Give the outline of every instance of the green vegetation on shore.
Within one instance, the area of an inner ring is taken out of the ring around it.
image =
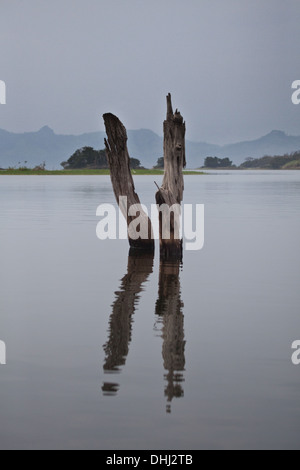
[[[20,166],[6,169],[0,169],[0,175],[16,175],[20,176],[29,175],[33,176],[62,175],[74,176],[81,175],[109,175],[110,173],[105,150],[95,150],[91,147],[85,147],[78,150],[65,162],[60,163],[64,170],[47,170],[45,162],[33,168],[27,168],[27,160],[22,167],[20,162]],[[130,167],[133,175],[151,175],[155,176],[164,174],[164,162],[163,158],[159,159],[156,167],[152,169],[143,168],[139,160],[135,158],[130,158]],[[185,175],[200,175],[204,173],[197,171],[187,171],[183,171]]]
[[[99,170],[104,170],[109,168],[108,164],[105,149],[101,150],[96,150],[91,147],[84,147],[77,150],[66,162],[62,162],[61,165],[64,170],[80,170],[84,169]],[[140,160],[134,158],[130,158],[130,169],[143,169]]]
[[[261,158],[257,159],[249,158],[240,166],[240,169],[269,169],[273,170],[280,169],[300,169],[300,151],[297,151],[290,154],[270,156],[265,156]]]
[[[300,151],[289,154],[270,156],[266,156],[259,158],[247,158],[244,163],[237,167],[233,163],[228,157],[223,159],[216,157],[207,157],[205,160],[204,167],[201,169],[211,169],[226,170],[230,169],[235,170],[250,170],[248,169],[257,170],[294,170],[300,169]]]
[[[298,160],[293,160],[288,163],[285,164],[283,168],[283,169],[290,170],[298,169],[299,171],[300,167],[300,159]]]

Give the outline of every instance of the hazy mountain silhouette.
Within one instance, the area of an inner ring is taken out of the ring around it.
[[[236,163],[241,163],[248,157],[259,158],[265,156],[282,155],[296,151],[300,149],[300,136],[289,136],[282,131],[278,131],[274,130],[268,134],[256,140],[237,143],[224,146],[221,149],[221,156],[228,156]]]
[[[104,132],[87,133],[80,135],[56,135],[53,130],[46,126],[38,131],[19,134],[13,133],[0,129],[0,167],[5,168],[9,166],[15,166],[26,161],[28,166],[32,167],[45,161],[48,169],[55,169],[60,168],[60,163],[67,160],[79,148],[89,146],[99,149],[104,148]],[[281,131],[272,131],[271,133],[256,140],[248,141],[222,146],[201,142],[193,142],[187,141],[187,168],[196,168],[203,165],[204,160],[207,156],[228,157],[236,164],[240,164],[248,157],[259,158],[267,154],[271,155],[289,153],[300,149],[300,136],[289,136]],[[131,158],[139,158],[144,166],[150,168],[156,164],[158,158],[163,155],[163,139],[149,129],[128,130],[128,145]]]

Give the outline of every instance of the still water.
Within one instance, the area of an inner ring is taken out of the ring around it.
[[[300,249],[300,172],[236,172],[186,177],[185,203],[205,204],[205,246],[201,252],[185,252],[183,264],[160,265],[158,256],[142,258],[128,257],[127,241],[99,241],[96,236],[96,207],[102,203],[115,203],[109,177],[0,177],[0,246],[1,254],[0,277],[0,339],[7,345],[7,366],[0,366],[0,449],[193,449],[300,448],[300,367],[292,364],[291,342],[300,339]],[[144,204],[154,203],[154,177],[136,177],[136,188]]]

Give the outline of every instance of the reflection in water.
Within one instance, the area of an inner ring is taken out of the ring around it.
[[[109,331],[109,337],[107,342],[104,346],[105,356],[104,371],[107,373],[116,373],[120,372],[120,368],[125,365],[132,336],[132,327],[133,317],[140,297],[139,295],[143,290],[143,285],[153,271],[153,253],[139,253],[135,250],[133,253],[131,252],[128,259],[128,268],[127,273],[121,281],[120,291],[116,292],[116,299],[112,306],[113,310],[110,318]],[[119,384],[106,382],[102,388],[105,395],[116,395],[119,388]]]
[[[183,305],[181,298],[180,276],[179,278],[181,262],[161,262],[160,266],[158,299],[155,308],[155,313],[159,319],[160,331],[163,342],[162,352],[164,367],[166,371],[165,378],[166,382],[165,393],[167,400],[167,412],[171,413],[171,403],[174,398],[182,397],[184,393],[183,388],[185,364],[185,347]],[[105,373],[119,374],[125,364],[129,351],[129,347],[132,337],[132,330],[133,318],[144,284],[153,270],[153,254],[139,254],[135,252],[128,257],[128,270],[121,282],[120,291],[116,292],[116,296],[109,324],[109,337],[107,342],[104,346],[105,358],[104,369]],[[112,382],[104,382],[102,389],[104,395],[114,396],[118,393],[119,384]]]
[[[167,412],[171,414],[171,403],[174,398],[184,397],[183,383],[184,381],[185,357],[184,321],[183,308],[183,304],[181,300],[181,291],[179,274],[180,270],[180,262],[165,262],[160,264],[159,287],[158,300],[157,300],[155,313],[160,317],[161,329],[161,336],[163,340],[162,352],[164,367],[166,371],[165,378],[166,382],[165,393],[168,402],[167,407]]]

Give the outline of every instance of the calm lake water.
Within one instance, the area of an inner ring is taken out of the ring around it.
[[[7,345],[7,366],[0,366],[0,449],[193,449],[300,448],[300,366],[293,366],[291,343],[300,339],[300,249],[300,172],[235,172],[186,177],[185,203],[205,204],[205,248],[198,252],[185,252],[183,266],[171,265],[160,266],[158,254],[152,259],[129,258],[127,241],[101,241],[96,238],[96,207],[102,203],[115,203],[109,177],[0,177],[0,244],[1,256],[0,275],[1,297],[0,337]],[[136,187],[144,204],[154,203],[154,177],[136,177]]]

